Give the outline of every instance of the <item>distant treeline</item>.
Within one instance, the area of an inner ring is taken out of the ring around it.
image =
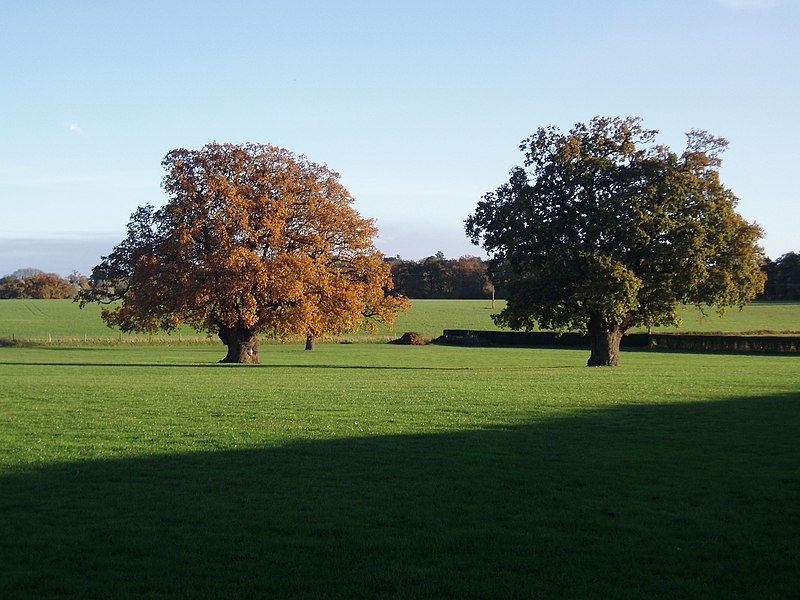
[[[88,278],[75,272],[66,279],[52,273],[46,273],[37,269],[28,268],[19,270],[0,279],[0,299],[62,299],[73,298],[79,290],[88,287]]]
[[[763,269],[767,276],[764,293],[758,298],[765,300],[800,300],[800,254],[792,252],[783,255],[774,261],[768,259]]]
[[[493,290],[488,271],[488,262],[473,256],[463,256],[457,259],[448,259],[439,251],[437,254],[417,261],[404,260],[399,257],[385,259],[390,263],[396,292],[414,299],[479,299],[492,297]],[[35,269],[21,269],[0,279],[0,299],[15,298],[72,298],[78,290],[88,285],[88,278],[76,272],[65,278]],[[758,300],[800,300],[800,254],[791,251],[775,260],[767,259],[763,269],[767,276],[765,290]],[[498,283],[494,293],[497,298],[504,298],[504,287]]]
[[[400,257],[387,259],[391,266],[396,292],[417,299],[478,299],[492,297],[492,285],[488,273],[488,262],[472,256],[466,256],[456,259],[446,259],[440,251],[435,255],[417,261],[400,259]],[[757,298],[761,300],[800,300],[800,253],[790,252],[773,261],[768,258],[763,268],[767,276],[764,293]],[[496,298],[504,298],[504,288],[498,281],[495,293]]]
[[[447,259],[440,251],[435,255],[417,261],[392,258],[386,260],[391,264],[392,274],[396,292],[415,299],[478,299],[491,297],[493,292],[492,284],[489,278],[487,263],[477,257],[467,255],[457,259]]]

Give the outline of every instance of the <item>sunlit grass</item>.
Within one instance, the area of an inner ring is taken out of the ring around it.
[[[618,369],[585,369],[585,350],[423,347],[323,344],[312,354],[296,344],[265,346],[261,366],[217,365],[220,349],[213,346],[0,347],[0,596],[7,597],[454,597],[795,597],[798,589],[800,522],[800,370],[795,356],[732,356],[628,351]]]
[[[31,339],[41,341],[58,340],[85,341],[103,340],[112,342],[129,341],[131,337],[109,328],[101,321],[99,305],[89,305],[82,310],[69,300],[0,300],[0,338]],[[496,330],[491,315],[500,311],[506,303],[499,299],[493,308],[490,300],[413,300],[409,312],[399,316],[392,330],[382,327],[376,336],[365,332],[347,338],[352,339],[399,337],[404,331],[415,331],[428,338],[439,337],[444,329]],[[713,310],[704,316],[694,306],[682,309],[683,323],[679,329],[659,328],[658,331],[800,331],[800,303],[751,303],[742,312],[737,309],[728,310],[721,318]],[[154,338],[176,342],[192,339],[217,341],[215,337],[185,327],[169,336],[161,335]],[[152,336],[137,334],[136,339],[147,341]]]

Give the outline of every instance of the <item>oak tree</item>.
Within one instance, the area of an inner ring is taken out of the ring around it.
[[[565,133],[553,128],[541,128],[519,146],[526,156],[522,166],[512,169],[508,183],[485,195],[465,224],[468,235],[491,254],[490,271],[504,271],[508,292],[507,306],[495,319],[497,323],[517,329],[545,328],[560,331],[575,330],[588,332],[592,348],[588,365],[617,365],[621,336],[632,327],[679,324],[676,308],[683,303],[716,307],[720,312],[729,306],[742,306],[763,289],[761,229],[735,212],[737,197],[719,180],[720,156],[728,141],[697,130],[687,133],[687,147],[680,155],[654,142],[657,131],[645,129],[638,118],[596,118]]]
[[[767,300],[800,300],[800,253],[789,252],[774,260],[767,259],[763,268],[767,280],[765,285],[764,294],[759,298]]]
[[[127,237],[92,271],[90,288],[81,292],[78,301],[113,304],[102,312],[106,322],[127,332],[170,331],[183,324],[218,335],[227,347],[227,355],[221,362],[258,363],[259,336],[338,334],[393,321],[397,311],[407,307],[407,299],[389,294],[392,287],[390,269],[372,243],[377,233],[373,220],[363,219],[353,207],[353,199],[333,170],[270,145],[236,145],[211,143],[197,151],[178,149],[169,152],[162,164],[167,171],[162,184],[170,199],[163,208],[141,207],[130,218]]]

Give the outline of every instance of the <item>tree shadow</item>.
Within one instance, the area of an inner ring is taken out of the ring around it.
[[[0,597],[74,596],[112,598],[139,597],[447,597],[468,598],[526,597],[795,597],[800,587],[800,451],[800,397],[788,395],[705,403],[629,406],[586,412],[563,418],[470,431],[296,442],[286,446],[112,460],[85,460],[44,466],[0,475]]]

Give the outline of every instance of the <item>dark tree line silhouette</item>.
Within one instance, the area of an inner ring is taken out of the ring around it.
[[[387,259],[390,264],[396,292],[415,299],[479,299],[492,297],[493,288],[488,271],[488,264],[476,256],[463,256],[457,259],[446,259],[441,251],[420,261],[404,260],[398,257]],[[500,294],[499,288],[496,293]]]
[[[790,252],[774,260],[767,259],[766,263],[762,268],[767,276],[764,293],[758,298],[764,300],[800,300],[800,253]]]
[[[473,256],[463,256],[457,259],[448,259],[439,251],[434,255],[418,260],[404,260],[399,257],[385,259],[390,263],[396,291],[410,298],[421,299],[478,299],[492,297],[492,283],[488,270],[488,262]],[[800,301],[800,253],[790,252],[774,260],[768,258],[762,268],[767,277],[764,291],[756,300]],[[502,273],[495,276],[495,297],[504,298],[505,290],[502,280]]]

